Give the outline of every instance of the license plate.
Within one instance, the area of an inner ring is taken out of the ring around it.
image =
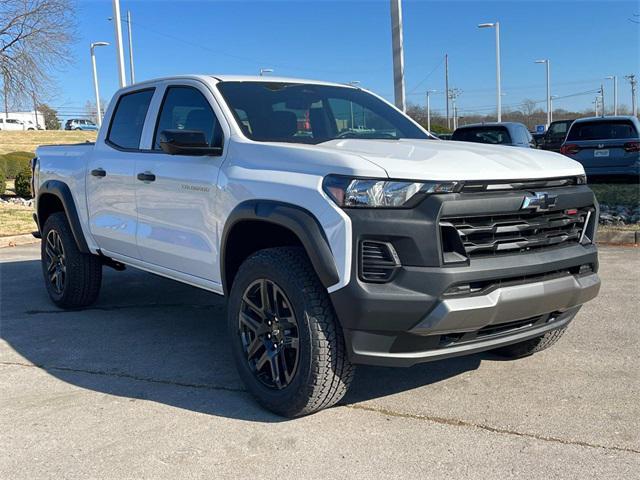
[[[603,149],[599,150],[595,150],[594,153],[594,157],[608,157],[609,155],[609,150],[607,149]]]

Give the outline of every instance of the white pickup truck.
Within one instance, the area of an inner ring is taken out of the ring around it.
[[[98,298],[103,266],[139,268],[228,297],[228,325],[235,363],[246,386],[266,408],[285,416],[304,415],[337,403],[348,389],[355,364],[407,366],[436,359],[488,350],[513,358],[529,355],[555,343],[583,304],[597,295],[600,284],[595,240],[598,206],[579,163],[553,152],[438,140],[382,98],[354,86],[281,78],[214,76],[178,76],[140,83],[117,91],[94,144],[40,147],[33,162],[36,220],[42,241],[42,265],[46,287],[53,302],[64,309],[87,306]]]

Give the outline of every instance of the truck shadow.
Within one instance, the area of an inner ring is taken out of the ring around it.
[[[233,364],[226,327],[225,300],[213,294],[133,269],[116,273],[106,267],[101,295],[95,306],[79,311],[61,311],[51,304],[43,287],[39,261],[31,261],[0,263],[0,336],[9,346],[0,349],[0,364],[33,364],[55,377],[78,387],[127,398],[133,401],[146,400],[207,414],[260,422],[276,422],[284,420],[263,410],[244,389]],[[475,355],[402,369],[359,367],[354,383],[343,403],[356,403],[426,386],[477,368],[482,357]]]

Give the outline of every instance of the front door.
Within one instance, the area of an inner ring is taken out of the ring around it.
[[[186,84],[167,86],[158,114],[158,121],[150,143],[151,152],[138,157],[136,165],[136,194],[138,219],[137,242],[142,260],[153,265],[215,282],[220,282],[218,263],[218,213],[216,207],[216,187],[223,156],[203,156],[169,155],[160,149],[159,138],[162,131],[176,129],[203,131],[209,145],[222,147],[224,135],[216,111],[215,100],[209,91],[197,82],[185,82]]]
[[[134,258],[139,258],[136,242],[137,218],[135,196],[135,169],[136,157],[140,155],[139,150],[142,133],[148,109],[155,89],[146,89],[122,95],[118,100],[104,141],[99,141],[89,161],[86,181],[90,231],[101,250]]]

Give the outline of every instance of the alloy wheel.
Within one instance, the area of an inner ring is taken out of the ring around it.
[[[238,321],[238,330],[249,367],[253,374],[261,383],[269,388],[280,390],[290,384],[294,377],[298,366],[300,341],[298,324],[290,302],[282,289],[272,281],[264,278],[253,282],[244,290]]]
[[[63,294],[66,278],[66,260],[61,238],[58,232],[54,230],[50,230],[46,237],[45,247],[47,271],[47,277],[55,293],[59,295]]]

